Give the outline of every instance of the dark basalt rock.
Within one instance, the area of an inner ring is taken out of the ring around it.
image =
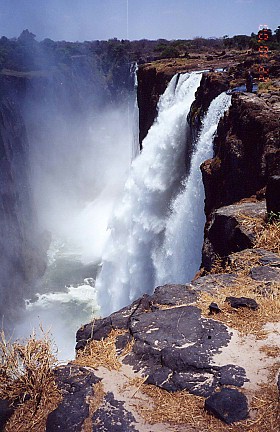
[[[248,405],[246,396],[238,391],[234,389],[227,388],[223,388],[221,391],[210,396],[205,402],[205,408],[207,411],[226,423],[229,424],[246,419],[248,416]]]
[[[113,393],[107,393],[101,406],[95,412],[92,418],[93,424],[92,432],[138,432],[134,425],[136,421],[132,414],[124,408],[124,402],[115,399]]]
[[[212,302],[209,306],[209,314],[216,314],[221,312],[221,310],[217,304],[218,303]]]
[[[225,365],[220,368],[219,375],[220,376],[219,381],[220,385],[229,385],[234,386],[241,387],[244,385],[245,381],[249,381],[246,377],[246,372],[244,368],[234,365]]]
[[[188,304],[195,302],[197,299],[197,294],[190,286],[182,285],[177,285],[171,284],[173,285],[168,285],[160,286],[156,288],[154,294],[152,295],[152,299],[153,303],[164,305],[172,306]]]
[[[76,336],[76,350],[84,348],[86,344],[89,340],[100,340],[107,337],[113,329],[128,329],[129,323],[132,316],[147,310],[152,310],[152,304],[151,297],[145,294],[143,296],[135,301],[130,305],[112,314],[108,317],[102,319],[98,319],[91,323],[85,325],[78,330]]]
[[[99,382],[101,380],[96,377],[92,371],[86,368],[69,364],[65,366],[62,366],[55,370],[56,382],[63,395],[63,399],[59,406],[50,414],[47,419],[46,432],[77,432],[82,430],[82,424],[89,415],[89,406],[87,402],[87,397],[94,395],[93,385]]]
[[[191,286],[195,289],[199,291],[203,291],[210,292],[218,286],[230,286],[235,284],[236,282],[236,277],[238,277],[234,274],[212,274],[210,275],[202,276],[197,279],[193,281],[192,280]]]
[[[118,353],[121,353],[127,345],[132,339],[132,337],[130,333],[126,333],[122,335],[119,335],[116,339],[116,343],[115,341],[116,348]]]
[[[267,265],[275,267],[280,267],[280,259],[279,255],[276,254],[269,251],[267,251],[263,249],[255,249],[256,252],[262,256],[259,258],[259,262],[263,265]]]
[[[214,158],[203,163],[201,167],[206,196],[205,203],[205,210],[207,215],[217,208],[229,205],[251,196],[266,186],[269,177],[280,175],[279,168],[279,135],[280,131],[279,112],[264,100],[256,95],[248,93],[244,94],[233,94],[232,99],[232,104],[228,112],[219,123],[217,130],[217,135],[214,141]]]
[[[9,401],[5,400],[0,400],[0,431],[4,430],[4,428],[5,424],[9,418],[10,418],[14,411],[14,408],[10,406],[10,405]]]
[[[275,214],[275,218],[277,217],[277,213],[280,214],[280,175],[270,176],[267,183],[266,194],[267,212],[269,213],[271,212]],[[272,214],[272,218],[273,220],[273,216]]]
[[[159,72],[156,68],[152,67],[147,68],[142,66],[138,70],[137,77],[138,75],[138,84],[137,97],[139,109],[139,141],[141,146],[143,140],[146,136],[156,117],[157,113],[157,105],[159,98],[164,92],[173,75],[173,73],[168,74],[164,72]]]
[[[236,298],[238,297],[226,297],[226,299],[225,301],[227,302],[234,308],[246,307],[253,310],[257,310],[259,306],[258,306],[257,302],[253,299],[244,297]]]
[[[156,288],[154,294],[150,296],[145,294],[130,305],[112,314],[108,317],[102,319],[98,319],[91,323],[85,325],[79,329],[76,335],[76,350],[83,349],[89,340],[100,340],[107,337],[112,330],[113,329],[128,329],[131,321],[133,319],[143,312],[154,311],[158,310],[157,304],[168,305],[176,305],[193,303],[197,298],[197,294],[192,287],[184,285],[165,285]]]
[[[213,99],[215,99],[218,95],[224,91],[228,90],[229,84],[229,79],[227,74],[214,72],[210,72],[208,73],[204,73],[201,80],[200,85],[195,95],[195,101],[192,103],[188,117],[189,124],[193,127],[201,125],[202,119],[206,113]]]
[[[213,264],[218,256],[225,258],[233,252],[237,252],[252,247],[254,243],[255,233],[243,227],[241,223],[242,215],[254,218],[255,217],[261,217],[265,218],[265,202],[245,202],[223,207],[214,212],[208,224],[206,231],[206,237],[203,248],[202,261],[202,265],[207,271],[211,270]]]
[[[255,267],[251,269],[250,274],[251,278],[258,281],[273,282],[280,282],[280,268],[268,266],[263,266],[259,267]]]
[[[221,348],[229,343],[231,337],[225,325],[210,319],[201,318],[201,311],[195,306],[182,306],[170,309],[158,310],[152,313],[144,313],[131,320],[130,331],[135,340],[132,352],[126,357],[125,362],[131,364],[136,371],[142,368],[149,374],[146,382],[154,384],[169,391],[175,391],[186,389],[195,394],[207,396],[213,392],[218,384],[220,367],[212,366],[211,361],[214,354],[218,353]]]

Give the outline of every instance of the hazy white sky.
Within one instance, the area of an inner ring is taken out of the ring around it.
[[[259,24],[266,24],[274,31],[280,23],[280,0],[0,0],[0,36],[4,35],[8,37],[18,36],[22,30],[27,28],[37,35],[37,41],[48,37],[54,40],[64,40],[79,41],[111,38],[148,39],[167,38],[165,39],[192,38],[198,36],[207,37],[240,34],[250,34],[258,31]]]

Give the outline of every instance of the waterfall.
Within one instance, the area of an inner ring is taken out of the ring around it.
[[[191,73],[173,77],[158,104],[158,115],[157,119],[143,142],[143,149],[140,155],[133,161],[128,179],[125,185],[123,198],[115,210],[109,225],[110,235],[102,259],[102,269],[96,282],[96,286],[103,315],[118,309],[133,300],[144,292],[151,292],[154,287],[156,275],[156,270],[153,257],[161,247],[166,226],[171,211],[170,204],[181,188],[185,172],[185,162],[187,127],[186,118],[198,87],[201,79],[201,73]]]
[[[203,234],[205,222],[204,209],[204,201],[205,195],[201,177],[200,166],[202,162],[212,157],[213,140],[219,120],[230,105],[231,97],[223,93],[213,100],[203,121],[200,134],[197,140],[196,149],[193,154],[191,161],[190,173],[183,183],[184,187],[182,191],[176,198],[172,204],[172,212],[167,224],[165,232],[165,238],[163,245],[155,258],[157,274],[156,285],[168,283],[185,283],[190,281],[199,267],[201,260],[201,252],[203,241]]]

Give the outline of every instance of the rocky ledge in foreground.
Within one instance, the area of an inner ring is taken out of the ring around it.
[[[273,431],[277,430],[277,409],[279,396],[277,386],[279,346],[279,297],[280,261],[279,255],[263,249],[248,249],[230,254],[228,272],[211,274],[198,278],[189,285],[166,285],[157,288],[152,296],[145,295],[129,306],[105,318],[96,320],[80,329],[77,334],[77,359],[66,366],[61,366],[57,372],[57,384],[63,391],[63,400],[57,409],[50,414],[47,423],[47,431],[149,431],[228,431],[228,424],[233,424],[231,431],[240,431],[250,427],[252,431],[265,431],[263,420],[269,416]],[[261,405],[257,402],[260,396],[265,403]]]

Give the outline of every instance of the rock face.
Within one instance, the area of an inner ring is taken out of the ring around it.
[[[173,74],[167,74],[164,72],[160,72],[155,68],[140,67],[138,71],[138,90],[137,97],[139,109],[139,137],[140,147],[143,140],[144,139],[153,123],[157,113],[157,105],[160,95],[164,93],[168,83],[172,79]]]
[[[36,218],[31,197],[29,171],[28,154],[29,148],[23,119],[18,105],[11,94],[0,97],[0,166],[1,174],[0,197],[0,214],[1,222],[0,227],[1,249],[2,253],[0,277],[0,296],[2,300],[0,306],[0,316],[5,315],[4,325],[13,318],[12,311],[16,311],[18,306],[23,302],[23,293],[29,296],[31,283],[45,271],[46,259],[44,252],[43,242],[36,230]],[[6,86],[4,90],[8,93],[9,83],[2,79],[1,84]],[[11,93],[16,91],[13,87]]]
[[[274,175],[270,177],[269,177],[266,190],[266,195],[267,211],[268,213],[272,213],[274,214],[274,218],[277,217],[277,214],[280,214],[280,175]]]
[[[280,129],[279,112],[263,99],[253,94],[241,94],[232,95],[232,105],[229,111],[219,123],[217,131],[217,136],[214,142],[214,158],[205,162],[202,166],[202,173],[206,196],[205,209],[207,215],[216,208],[228,205],[255,194],[266,185],[269,177],[273,175],[279,175],[280,170],[279,159],[279,133]]]
[[[243,218],[257,218],[264,219],[266,214],[266,205],[264,201],[260,202],[246,202],[222,207],[212,213],[208,219],[208,223],[205,232],[205,239],[203,247],[202,260],[202,266],[209,272],[217,257],[225,258],[233,252],[237,252],[252,247],[254,242],[255,236],[254,232],[242,225]]]
[[[218,95],[224,91],[228,90],[229,86],[229,79],[227,74],[214,72],[210,72],[203,74],[200,85],[195,95],[195,100],[192,105],[188,117],[188,121],[192,128],[198,128],[201,124],[202,118],[206,113],[213,99],[215,99]]]

